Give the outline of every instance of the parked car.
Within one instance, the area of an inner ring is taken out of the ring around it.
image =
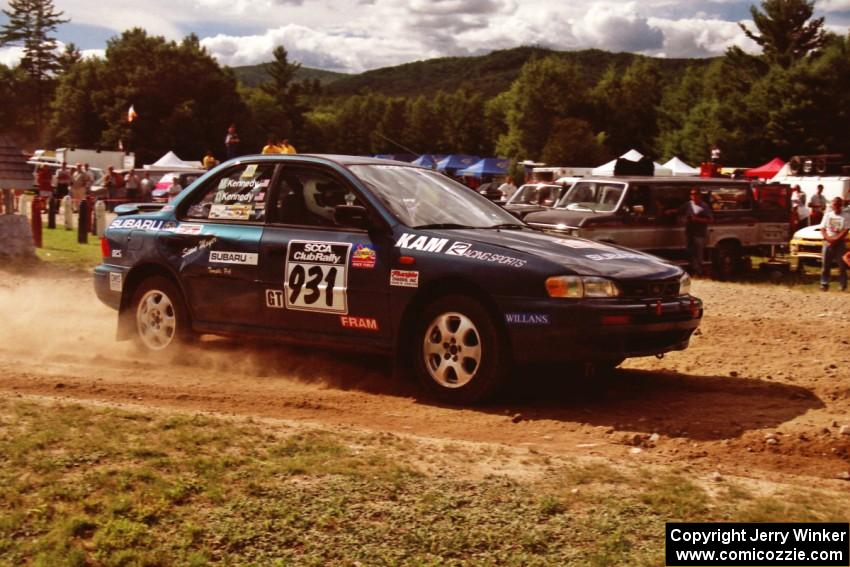
[[[789,244],[789,252],[791,257],[797,260],[797,268],[803,270],[805,265],[820,266],[822,261],[823,237],[820,225],[815,225],[802,228],[795,232]],[[850,247],[850,234],[845,241]]]
[[[569,186],[568,184],[550,183],[541,183],[528,183],[520,186],[517,190],[503,206],[507,210],[519,218],[522,219],[530,213],[544,211],[554,206]]]
[[[711,206],[715,219],[708,229],[707,252],[714,265],[714,273],[722,278],[732,276],[746,265],[746,256],[755,253],[768,255],[771,246],[782,246],[787,242],[790,231],[790,207],[789,188],[785,185],[760,185],[755,193],[749,182],[715,178],[691,177],[623,177],[585,178],[575,183],[553,209],[528,214],[525,219],[531,226],[556,234],[566,234],[621,245],[679,261],[687,259],[687,246],[683,219],[675,213],[689,198],[690,189],[698,188],[703,200]]]
[[[95,269],[94,286],[99,299],[118,311],[118,338],[133,339],[154,356],[165,355],[198,333],[277,338],[310,345],[312,353],[344,347],[395,354],[399,365],[412,370],[427,391],[447,401],[468,403],[490,396],[506,383],[514,362],[573,361],[611,369],[627,357],[649,356],[686,348],[702,317],[702,302],[690,294],[690,278],[678,267],[657,258],[621,247],[567,236],[548,235],[531,228],[480,195],[438,173],[401,162],[346,156],[271,155],[243,157],[223,163],[168,205],[121,205],[102,242],[103,262]]]
[[[202,170],[195,172],[173,172],[162,175],[156,183],[155,189],[151,192],[151,198],[152,202],[163,203],[170,201],[169,190],[175,177],[177,178],[181,187],[185,189],[198,178],[206,172]]]

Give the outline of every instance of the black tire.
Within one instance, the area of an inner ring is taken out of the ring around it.
[[[482,401],[494,395],[507,383],[512,364],[508,343],[503,330],[496,324],[488,311],[475,299],[461,295],[449,295],[438,299],[425,306],[417,322],[413,335],[414,371],[421,385],[428,394],[444,402],[455,404],[470,404]]]
[[[172,281],[162,276],[152,276],[142,281],[135,291],[130,308],[134,333],[134,342],[140,350],[160,354],[170,354],[179,350],[180,346],[189,342],[194,338],[189,315],[181,292]],[[141,310],[142,301],[148,306],[144,313]]]

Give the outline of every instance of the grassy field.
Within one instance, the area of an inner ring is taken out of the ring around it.
[[[88,244],[78,244],[76,231],[68,231],[63,227],[53,229],[43,228],[43,247],[36,250],[37,257],[43,261],[74,270],[87,271],[99,264],[101,260],[101,252],[99,238],[91,235],[88,236]]]
[[[291,565],[552,565],[663,565],[664,521],[738,520],[743,521],[795,520],[846,521],[846,498],[801,488],[754,489],[729,478],[706,486],[683,470],[658,471],[636,466],[621,470],[605,463],[555,459],[529,449],[515,464],[528,474],[474,474],[484,463],[510,461],[520,450],[487,445],[436,446],[389,434],[343,433],[298,429],[278,423],[228,420],[197,415],[166,415],[9,399],[0,401],[0,562],[4,565]]]

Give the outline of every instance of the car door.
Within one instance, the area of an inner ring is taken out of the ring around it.
[[[276,170],[276,164],[244,162],[228,168],[209,180],[181,202],[177,212],[180,222],[161,242],[172,266],[177,266],[195,321],[228,326],[254,324],[261,313],[261,294],[259,286],[259,252],[265,221],[267,201]]]
[[[658,212],[656,219],[656,239],[655,249],[661,251],[682,251],[687,249],[687,242],[684,221],[679,211],[684,204],[688,202],[691,185],[681,184],[660,184],[652,186],[652,197]]]
[[[281,166],[278,187],[272,206],[272,218],[262,238],[261,249],[262,280],[265,312],[261,319],[264,324],[281,330],[342,336],[366,340],[390,337],[388,256],[392,248],[389,236],[379,231],[340,225],[335,221],[335,207],[339,205],[363,205],[364,201],[358,198],[356,190],[350,183],[328,168],[315,165],[301,165],[291,162]]]

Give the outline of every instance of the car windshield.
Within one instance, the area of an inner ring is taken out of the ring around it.
[[[616,209],[620,201],[625,188],[625,184],[610,182],[578,182],[571,187],[557,205],[558,208],[564,208],[570,210],[586,210],[596,212],[610,212]]]
[[[351,171],[372,190],[375,195],[404,225],[414,228],[495,228],[521,227],[525,226],[512,215],[472,190],[439,173],[412,167],[388,165],[357,165],[349,167]]]
[[[549,206],[553,205],[558,196],[560,187],[556,185],[527,184],[520,187],[507,204],[520,205],[536,205]]]

